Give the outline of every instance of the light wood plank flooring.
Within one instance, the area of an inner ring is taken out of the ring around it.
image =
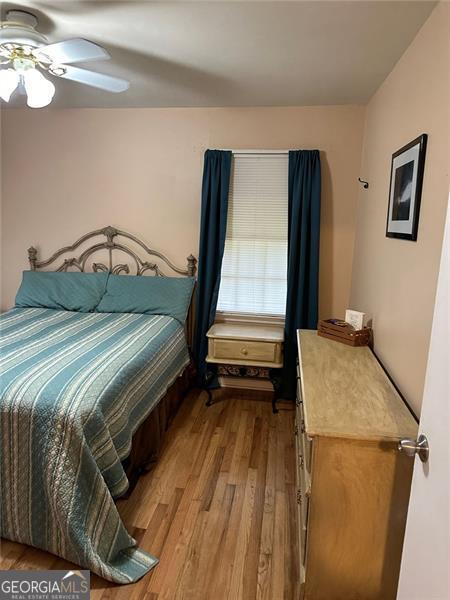
[[[289,600],[298,598],[298,557],[295,494],[294,440],[293,431],[294,413],[290,405],[282,403],[278,415],[272,415],[268,395],[222,389],[216,393],[217,402],[209,408],[204,407],[205,395],[195,390],[188,395],[169,430],[161,457],[153,471],[143,476],[129,498],[118,502],[119,510],[130,532],[138,541],[141,547],[160,558],[160,564],[136,584],[121,586],[111,584],[96,576],[91,577],[91,597],[95,600],[148,600],[179,599],[205,600],[246,599]],[[72,565],[47,553],[4,540],[0,547],[0,569],[65,569]]]

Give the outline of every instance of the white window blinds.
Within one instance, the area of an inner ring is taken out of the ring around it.
[[[287,277],[288,192],[288,154],[234,154],[230,185],[226,241],[221,277],[221,283],[217,308],[219,312],[284,316],[285,312]]]

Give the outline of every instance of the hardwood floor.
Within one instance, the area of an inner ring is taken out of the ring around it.
[[[188,395],[169,430],[163,452],[153,471],[142,477],[128,500],[118,500],[119,510],[130,532],[138,541],[141,547],[159,558],[160,564],[136,584],[125,586],[114,585],[96,576],[91,576],[91,598],[98,600],[126,599],[165,600],[177,599],[208,600],[242,599],[289,600],[298,598],[298,555],[295,495],[294,438],[293,434],[294,412],[290,405],[281,403],[278,415],[271,414],[270,398],[262,394],[223,389],[215,393],[217,402],[209,408],[204,407],[205,395],[195,390]],[[45,552],[4,540],[0,547],[0,569],[67,569],[70,564]]]

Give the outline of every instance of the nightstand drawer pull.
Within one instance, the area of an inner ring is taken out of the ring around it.
[[[241,352],[245,357],[248,353],[248,352],[247,348],[243,347],[242,349],[241,347]]]

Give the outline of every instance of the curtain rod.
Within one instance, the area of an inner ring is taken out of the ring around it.
[[[262,154],[271,154],[275,155],[282,154],[288,154],[289,150],[256,150],[245,149],[241,150],[235,149],[231,149],[232,154],[245,154],[249,155]]]

